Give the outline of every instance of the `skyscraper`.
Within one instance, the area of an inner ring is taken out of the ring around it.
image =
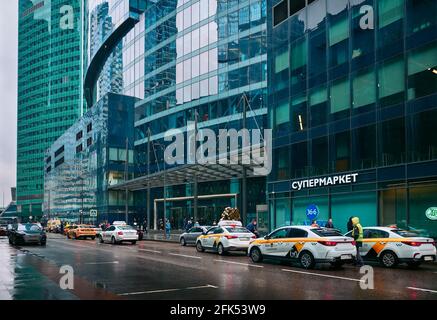
[[[42,215],[44,163],[44,155],[46,150],[66,129],[70,127],[83,112],[83,101],[81,91],[83,63],[81,51],[83,42],[82,35],[83,0],[19,0],[19,46],[18,69],[18,107],[17,160],[17,194],[18,214],[24,217],[32,216],[37,217]]]

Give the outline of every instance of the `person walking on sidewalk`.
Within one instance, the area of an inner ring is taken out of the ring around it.
[[[356,266],[362,267],[364,264],[362,258],[360,254],[360,248],[362,247],[363,237],[363,229],[360,223],[360,221],[358,217],[353,217],[352,220],[353,227],[352,232],[352,236],[354,239],[356,243],[356,254],[357,252],[356,261]]]
[[[167,219],[165,227],[166,229],[166,235],[167,239],[170,239],[171,225],[169,220]]]

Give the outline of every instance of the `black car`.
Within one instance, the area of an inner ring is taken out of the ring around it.
[[[30,223],[26,224],[18,224],[10,225],[8,231],[9,243],[13,245],[37,244],[45,246],[47,239],[46,234],[42,227],[39,224]]]

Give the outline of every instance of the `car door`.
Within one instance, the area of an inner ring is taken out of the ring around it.
[[[282,244],[278,249],[279,254],[284,257],[288,256],[292,259],[297,259],[306,242],[304,239],[308,237],[308,232],[304,230],[297,228],[289,228],[288,238]]]
[[[219,228],[212,228],[208,230],[206,235],[202,240],[202,245],[205,247],[211,248],[213,246],[214,240],[214,235],[215,231]]]
[[[287,239],[289,231],[289,228],[284,228],[275,231],[269,235],[267,241],[261,245],[261,250],[264,255],[276,257],[281,257],[281,252],[283,244],[285,239]]]
[[[202,229],[198,227],[192,227],[188,232],[185,237],[186,242],[190,244],[191,244],[195,243],[198,236],[202,234]]]
[[[384,249],[388,242],[383,240],[389,238],[389,234],[383,230],[373,229],[364,229],[363,239],[364,237],[363,245],[360,249],[360,254],[367,259],[377,259],[380,252]]]
[[[115,229],[115,226],[112,226],[108,228],[104,233],[104,240],[107,241],[111,241],[112,235]]]

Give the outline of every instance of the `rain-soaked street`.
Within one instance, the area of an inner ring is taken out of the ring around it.
[[[255,266],[248,258],[241,254],[233,254],[223,257],[210,253],[197,253],[194,247],[181,247],[177,244],[151,241],[141,242],[136,245],[119,245],[101,244],[95,241],[68,240],[58,235],[49,235],[47,246],[11,247],[6,238],[0,238],[0,300],[43,299],[217,299],[437,299],[437,268],[435,264],[422,266],[419,270],[411,270],[402,266],[390,271],[374,264],[375,290],[361,290],[360,285],[361,274],[358,268],[347,266],[339,270],[331,269],[329,265],[323,265],[314,270],[306,271],[294,265],[268,262]],[[61,290],[59,283],[61,277],[60,268],[66,265],[74,269],[74,290]]]

